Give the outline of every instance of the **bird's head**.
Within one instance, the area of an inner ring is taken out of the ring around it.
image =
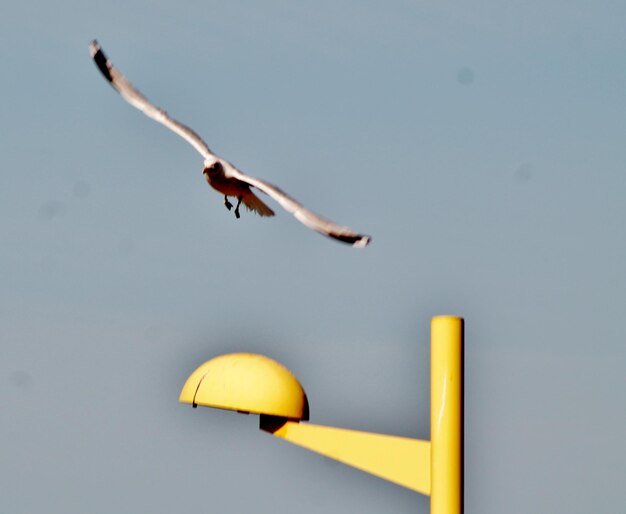
[[[212,161],[214,162],[206,161],[204,163],[203,174],[207,176],[215,175],[223,172],[223,166],[219,160]]]

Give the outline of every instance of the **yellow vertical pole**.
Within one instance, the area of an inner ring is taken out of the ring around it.
[[[464,326],[462,318],[451,316],[437,316],[431,320],[431,481],[430,510],[431,514],[462,514],[463,510],[463,354]]]

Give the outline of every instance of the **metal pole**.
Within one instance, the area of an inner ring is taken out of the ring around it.
[[[431,320],[431,487],[430,510],[431,514],[463,514],[463,358],[464,326],[462,318],[451,316],[437,316]]]

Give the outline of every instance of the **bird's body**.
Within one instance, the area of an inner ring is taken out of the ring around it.
[[[125,100],[148,116],[176,133],[193,146],[204,158],[203,174],[209,185],[214,189],[224,195],[224,204],[230,211],[233,206],[227,198],[234,196],[237,200],[235,211],[236,218],[240,218],[239,207],[241,203],[261,216],[273,216],[274,212],[250,189],[254,187],[271,197],[306,226],[334,239],[359,247],[365,247],[372,239],[368,236],[359,234],[348,228],[337,224],[318,215],[307,209],[301,204],[274,185],[243,173],[229,162],[217,156],[192,129],[172,118],[163,110],[154,105],[141,93],[115,68],[102,51],[95,39],[90,45],[90,51],[95,64],[103,75]]]
[[[236,197],[239,202],[243,202],[248,209],[255,212],[261,216],[274,216],[274,211],[270,208],[258,197],[251,191],[249,184],[231,176],[227,176],[225,172],[225,166],[233,166],[219,159],[207,167],[206,161],[203,173],[208,184],[217,191],[224,195],[224,202],[229,211],[232,206],[228,200],[228,197]],[[238,205],[235,212],[237,218],[239,218]]]

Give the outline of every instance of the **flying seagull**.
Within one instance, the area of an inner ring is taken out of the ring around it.
[[[291,213],[304,225],[324,235],[357,247],[365,247],[370,241],[371,237],[355,232],[347,227],[339,225],[316,214],[306,208],[279,188],[263,180],[244,174],[229,162],[213,153],[196,132],[169,116],[166,112],[153,104],[125,78],[122,74],[108,59],[95,39],[90,44],[90,53],[96,65],[102,74],[126,101],[149,117],[162,124],[180,136],[193,146],[204,158],[203,174],[209,185],[224,195],[224,204],[229,211],[234,207],[228,198],[235,197],[237,201],[234,211],[235,217],[240,218],[239,208],[242,202],[246,207],[261,216],[273,216],[274,212],[250,189],[254,187],[277,201],[287,211]]]

